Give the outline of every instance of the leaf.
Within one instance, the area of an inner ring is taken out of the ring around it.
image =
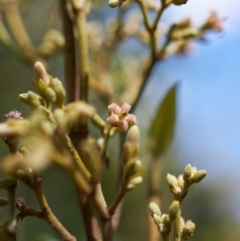
[[[174,135],[175,124],[176,114],[176,100],[177,84],[175,84],[168,92],[159,106],[155,117],[150,127],[149,134],[149,146],[151,151],[154,156],[158,156],[161,155],[167,150],[171,143]]]

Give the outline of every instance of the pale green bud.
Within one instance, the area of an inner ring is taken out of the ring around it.
[[[207,174],[208,173],[204,170],[201,170],[197,171],[197,172],[192,178],[192,182],[195,183],[199,183]]]
[[[64,103],[66,96],[66,92],[63,86],[61,81],[56,78],[54,78],[51,80],[51,84],[52,88],[56,94],[56,105],[60,107],[62,107]]]
[[[195,225],[191,220],[188,220],[185,224],[183,228],[182,236],[184,239],[185,240],[189,239],[193,234],[196,226]]]
[[[135,145],[138,145],[140,138],[140,131],[138,126],[137,125],[133,125],[128,131],[126,139],[126,142],[129,142]]]
[[[40,101],[40,97],[38,95],[31,91],[28,91],[28,93],[20,94],[19,96],[19,100],[29,105],[30,107],[35,108],[39,107],[41,105]]]
[[[154,214],[153,217],[153,219],[156,225],[160,225],[161,221],[160,215],[159,217],[157,214]]]
[[[125,169],[125,174],[127,178],[133,176],[139,172],[142,166],[141,161],[139,160],[133,160],[131,161],[130,161],[126,164]]]
[[[178,180],[178,185],[182,190],[184,186],[184,184],[183,175],[179,175]]]
[[[192,166],[189,164],[185,167],[183,177],[184,181],[189,181],[191,179],[192,173]]]
[[[180,204],[179,201],[173,201],[170,206],[169,209],[169,214],[170,220],[174,220],[176,218],[177,212],[178,212],[180,208]]]
[[[134,177],[133,180],[132,178],[129,184],[127,185],[127,189],[128,191],[133,189],[138,185],[141,183],[142,183],[143,179],[141,176],[136,176],[138,177]]]
[[[56,93],[55,92],[51,87],[47,87],[45,91],[45,95],[48,100],[49,101],[53,103],[55,103],[57,99]]]
[[[159,216],[161,216],[161,211],[159,207],[156,203],[152,202],[149,204],[149,211],[151,216],[153,217],[154,213],[155,214]]]
[[[175,176],[168,173],[167,176],[167,182],[172,193],[173,192],[175,194],[179,194],[181,191],[181,189],[178,185],[178,180]]]

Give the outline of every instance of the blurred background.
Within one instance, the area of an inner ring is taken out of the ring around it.
[[[191,51],[185,56],[174,56],[169,58],[157,65],[152,74],[135,113],[142,132],[141,142],[142,146],[140,159],[144,162],[144,177],[146,177],[149,157],[146,146],[146,137],[149,124],[153,118],[156,108],[168,89],[175,83],[179,83],[177,98],[177,117],[174,140],[170,148],[164,156],[162,162],[162,186],[163,212],[167,210],[172,198],[165,179],[167,173],[179,175],[188,163],[208,171],[207,177],[198,185],[192,188],[183,204],[183,216],[187,219],[192,219],[196,224],[196,230],[192,240],[198,241],[202,240],[235,241],[239,240],[240,234],[240,194],[239,190],[240,174],[240,46],[240,4],[238,0],[225,1],[221,0],[189,0],[186,5],[179,6],[172,6],[163,14],[162,23],[167,25],[181,20],[189,16],[196,25],[202,24],[213,9],[223,18],[224,31],[220,33],[207,35],[208,42],[195,42],[191,46]],[[34,89],[31,81],[35,78],[32,67],[18,60],[15,56],[0,45],[0,119],[4,121],[4,114],[13,109],[22,110],[27,117],[30,109],[18,101],[18,95]],[[54,166],[43,173],[43,188],[53,210],[59,218],[66,226],[79,240],[83,240],[84,232],[80,214],[77,204],[75,190],[65,173]],[[125,201],[121,222],[115,241],[147,241],[147,229],[146,225],[147,205],[146,180],[144,183],[128,194]],[[49,0],[22,0],[20,6],[24,22],[34,44],[39,45],[46,30],[53,27],[62,30],[57,1]],[[45,235],[50,235],[54,241],[59,238],[44,221],[27,217],[21,222],[18,233],[20,241],[44,240]],[[108,203],[112,200],[115,190],[117,175],[117,164],[113,161],[118,158],[112,158],[113,162],[109,170],[104,173],[103,188]],[[116,10],[110,9],[105,1],[94,8],[90,16],[90,20],[107,21],[116,15]],[[122,54],[137,56],[148,51],[138,42],[131,39],[119,47]],[[48,59],[51,74],[63,80],[63,55],[61,52]],[[18,195],[24,198],[28,206],[38,207],[35,198],[24,185],[19,184]],[[91,102],[98,107],[103,117],[107,116],[106,108],[92,93]],[[117,147],[118,140],[117,136],[109,148],[112,155],[117,155]],[[8,153],[7,147],[1,141],[0,146],[0,153],[1,157]],[[0,216],[1,223],[6,217],[6,210],[1,207]],[[4,191],[0,191],[0,195],[5,195]]]

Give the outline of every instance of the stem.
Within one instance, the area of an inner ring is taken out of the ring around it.
[[[8,196],[8,203],[9,201],[8,208],[8,219],[6,229],[8,239],[6,240],[11,241],[16,241],[16,238],[17,224],[15,221],[16,206],[15,208],[16,203],[15,193],[16,191],[17,183],[17,181],[16,183],[12,185],[7,188]]]
[[[0,16],[0,41],[5,48],[10,51],[20,60],[24,62],[28,62],[28,59],[24,55],[19,52],[11,38]]]
[[[143,15],[144,20],[144,24],[147,30],[149,31],[150,29],[150,23],[147,10],[146,6],[145,1],[139,0],[137,0],[137,2],[139,5]]]
[[[140,99],[143,92],[145,88],[150,75],[151,74],[154,67],[156,63],[157,62],[152,59],[151,59],[144,72],[143,73],[143,80],[141,84],[140,89],[136,97],[132,103],[131,108],[132,112],[134,112]]]
[[[68,148],[75,162],[78,166],[81,171],[88,182],[91,178],[91,175],[89,171],[87,169],[80,157],[71,140],[67,134],[65,136],[65,141]]]
[[[41,179],[39,176],[34,186],[33,185],[33,190],[35,194],[41,208],[44,216],[43,215],[44,218],[57,233],[61,236],[64,241],[76,241],[76,238],[70,234],[53,213],[50,208],[47,201],[45,196],[42,191],[41,184]]]
[[[81,192],[78,191],[79,201],[82,213],[87,239],[87,241],[103,241],[101,232],[99,228],[98,222],[95,216],[94,215],[91,205],[87,197],[82,195]]]
[[[161,6],[158,11],[155,19],[153,25],[153,27],[152,27],[154,30],[154,32],[157,28],[158,23],[164,11],[172,2],[171,0],[166,3],[161,5]]]
[[[148,186],[149,188],[148,199],[148,203],[155,202],[159,207],[161,206],[160,193],[160,188],[159,188],[161,180],[161,173],[160,160],[155,157],[151,160],[149,170],[149,182]],[[159,240],[160,236],[160,234],[155,225],[150,215],[148,215],[148,241],[154,241]]]
[[[121,202],[126,192],[125,185],[126,184],[122,183],[118,192],[114,200],[111,205],[110,205],[108,209],[109,215],[111,215],[112,216],[117,208],[118,206]]]
[[[47,66],[46,62],[39,56],[38,56],[34,47],[32,44],[31,40],[28,35],[24,25],[18,8],[18,4],[15,2],[8,2],[2,4],[4,13],[5,13],[6,19],[14,37],[26,56],[28,57],[32,64],[33,64],[37,61],[43,62],[42,63],[46,66]]]
[[[78,41],[79,61],[79,68],[80,86],[80,90],[79,92],[80,96],[80,100],[82,100],[88,102],[89,71],[89,57],[88,50],[89,52],[88,45],[86,20],[87,14],[85,9],[84,8],[84,2],[80,0],[71,0],[72,5],[74,13],[75,13],[75,19],[77,27],[78,35]]]
[[[176,218],[174,222],[174,241],[181,241],[181,208],[178,209],[180,210],[178,210]]]
[[[62,13],[65,41],[65,49],[64,47],[65,53],[65,78],[67,89],[68,94],[67,95],[69,99],[67,100],[70,102],[75,101],[78,99],[79,93],[79,81],[76,68],[77,66],[75,52],[75,42],[73,30],[73,25],[72,21],[69,16],[67,9],[67,1],[65,0],[59,0]]]

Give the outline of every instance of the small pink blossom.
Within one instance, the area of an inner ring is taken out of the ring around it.
[[[120,131],[127,131],[129,125],[132,125],[136,123],[136,118],[133,114],[129,114],[131,107],[129,104],[125,103],[123,104],[121,108],[117,105],[117,104],[113,103],[112,104],[108,106],[109,112],[110,110],[110,115],[107,119],[108,123],[113,126],[118,127]]]

